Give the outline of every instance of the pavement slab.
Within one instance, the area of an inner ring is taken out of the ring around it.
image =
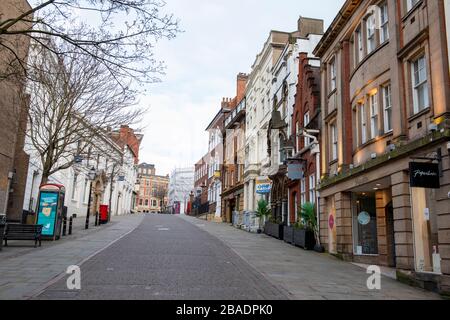
[[[439,295],[401,283],[389,277],[382,276],[381,290],[368,290],[367,285],[367,280],[369,276],[363,268],[340,260],[330,255],[303,250],[263,234],[255,234],[237,229],[227,224],[202,221],[202,226],[198,226],[199,220],[193,217],[183,216],[181,218],[209,233],[219,239],[272,283],[285,291],[296,300],[406,300],[427,300],[442,299]]]

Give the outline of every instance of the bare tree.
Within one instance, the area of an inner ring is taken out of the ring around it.
[[[2,0],[4,6],[15,6],[14,11],[18,13],[13,16],[5,16],[0,11],[0,49],[13,55],[7,55],[11,60],[6,63],[12,66],[18,66],[26,71],[26,61],[16,54],[16,50],[9,39],[15,39],[18,35],[30,38],[61,58],[71,54],[75,51],[80,55],[88,56],[102,66],[117,81],[121,83],[126,82],[131,78],[138,79],[142,82],[153,82],[158,80],[157,74],[163,71],[163,65],[154,58],[153,49],[156,42],[162,38],[173,39],[179,31],[178,22],[172,15],[162,12],[166,2],[162,0],[30,0],[33,6],[29,7],[25,1],[9,0]],[[65,46],[51,47],[41,39],[50,39],[54,42],[64,41]]]
[[[28,93],[30,98],[29,119],[27,134],[27,139],[31,149],[35,150],[41,162],[43,174],[42,183],[46,183],[51,175],[61,170],[71,167],[74,163],[77,156],[89,155],[90,146],[95,145],[97,152],[102,152],[101,135],[106,135],[107,130],[122,125],[131,125],[140,119],[145,110],[136,107],[136,92],[112,79],[106,66],[98,63],[95,57],[74,51],[61,57],[47,50],[46,47],[57,47],[49,41],[45,47],[33,43],[29,61],[28,77],[33,80],[29,82]],[[65,43],[61,43],[58,49],[64,50]]]
[[[162,183],[158,183],[156,187],[153,196],[157,198],[162,205],[160,205],[161,209],[165,208],[164,207],[165,201],[168,196],[168,185]]]

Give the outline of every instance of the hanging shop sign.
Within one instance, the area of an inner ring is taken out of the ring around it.
[[[297,163],[289,163],[288,166],[288,178],[291,180],[300,180],[304,178],[304,168],[303,164]]]
[[[440,178],[439,165],[434,163],[430,163],[410,162],[410,185],[411,187],[431,189],[440,189]]]
[[[266,178],[258,178],[256,182],[256,193],[259,194],[269,194],[271,191],[272,187],[272,183],[270,179]]]

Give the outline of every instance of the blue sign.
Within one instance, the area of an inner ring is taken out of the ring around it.
[[[54,236],[55,230],[55,224],[57,215],[59,194],[54,192],[41,192],[39,207],[38,216],[38,224],[43,226],[42,233],[43,236],[50,236],[50,237]]]
[[[270,194],[271,192],[272,186],[272,182],[268,179],[261,179],[256,181],[256,193],[259,194]]]

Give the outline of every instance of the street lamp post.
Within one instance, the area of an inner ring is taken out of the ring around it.
[[[89,221],[91,208],[92,196],[92,186],[96,176],[96,169],[93,167],[92,167],[89,172],[88,177],[90,181],[89,197],[87,211],[85,227],[86,230],[89,229]]]

